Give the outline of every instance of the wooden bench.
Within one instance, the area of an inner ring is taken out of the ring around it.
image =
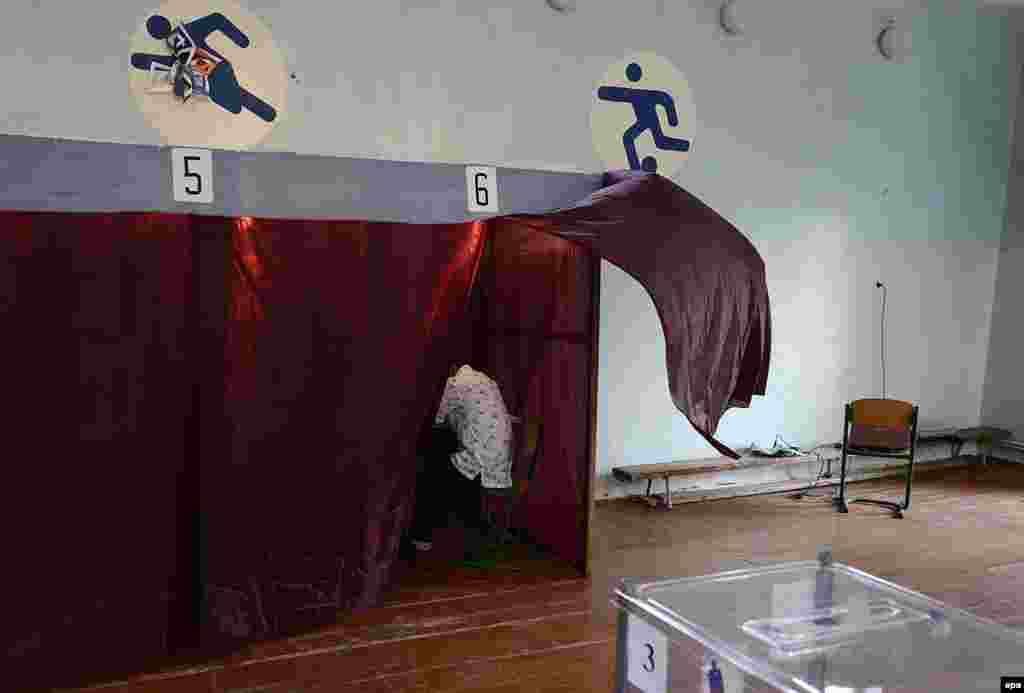
[[[647,480],[646,494],[641,498],[653,507],[657,505],[660,494],[651,494],[654,480],[663,479],[665,486],[664,501],[667,508],[672,508],[669,481],[672,478],[760,467],[776,466],[817,461],[818,457],[811,455],[799,455],[784,457],[762,456],[743,456],[738,460],[722,457],[662,463],[622,466],[613,468],[612,473],[616,480],[627,483]]]
[[[613,477],[618,481],[629,483],[647,480],[646,492],[641,499],[653,507],[657,505],[660,494],[651,494],[654,481],[663,480],[665,485],[664,504],[670,510],[672,506],[669,482],[671,478],[763,467],[796,464],[818,460],[818,456],[808,455],[781,457],[747,455],[735,460],[723,457],[661,463],[620,466],[612,469]],[[987,436],[995,445],[1007,440],[1012,436],[1011,431],[989,427],[974,427],[961,429],[951,428],[918,432],[918,442],[950,442],[952,457],[957,457],[965,442],[975,442]],[[987,450],[981,453],[984,462],[991,453]],[[823,452],[821,457],[835,459]],[[836,454],[840,453],[839,449],[830,451]]]
[[[978,442],[986,436],[990,442],[986,449],[980,451],[982,462],[986,463],[992,446],[1003,443],[1012,437],[1012,432],[1005,429],[981,426],[957,429],[949,429],[935,432],[921,431],[918,437],[918,442],[949,442],[951,446],[951,457],[958,457],[964,444],[968,442]]]
[[[999,446],[1008,448],[1019,451],[1024,451],[1024,441],[1012,440],[1002,440],[997,443]]]

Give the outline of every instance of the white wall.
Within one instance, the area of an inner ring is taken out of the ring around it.
[[[1024,245],[1017,239],[1015,245],[1001,249],[1000,254],[996,300],[993,316],[992,333],[982,417],[984,424],[1012,430],[1016,439],[1024,441],[1024,364],[1021,359],[1024,352],[1024,323],[1021,312],[1021,301],[1024,296]],[[1024,192],[1020,187],[1020,182],[1015,182],[1014,187]]]
[[[1024,369],[1020,358],[1024,350],[1024,322],[1021,318],[1021,299],[1024,295],[1024,146],[1019,135],[1024,129],[1024,125],[1021,121],[1024,111],[1019,104],[1022,93],[1019,97],[1014,130],[1018,135],[1015,139],[1013,162],[1010,171],[1006,222],[999,254],[998,270],[982,414],[982,422],[987,425],[1002,427],[1013,431],[1017,440],[1024,440]],[[1021,461],[1022,455],[1018,452],[1006,450],[999,452],[1000,456]]]
[[[773,314],[773,353],[767,396],[724,416],[719,437],[730,444],[770,444],[778,433],[791,443],[807,445],[840,439],[843,402],[881,393],[878,279],[888,286],[886,318],[887,395],[920,403],[923,420],[965,426],[979,423],[999,239],[1004,215],[1010,130],[1017,92],[1016,44],[1007,19],[941,5],[913,16],[912,53],[901,65],[879,63],[864,48],[863,24],[871,13],[854,2],[842,9],[824,2],[820,16],[765,30],[760,46],[739,43],[722,65],[742,62],[743,70],[720,76],[723,83],[738,85],[723,95],[721,139],[706,147],[731,153],[718,168],[695,162],[678,177],[681,183],[711,203],[751,236],[766,261]],[[681,417],[670,418],[671,407],[663,365],[664,347],[654,312],[642,291],[618,270],[606,266],[603,275],[601,353],[600,471],[622,464],[706,457],[715,454]],[[808,48],[782,57],[766,47],[806,43],[807,34],[820,34]],[[737,475],[742,482],[767,481],[766,472]],[[764,94],[755,107],[739,103],[758,91]],[[611,495],[632,491],[610,482]]]
[[[873,52],[872,41],[883,10],[900,2],[832,0],[778,0],[737,3],[744,36],[730,40],[717,30],[715,0],[578,1],[576,14],[555,15],[542,0],[341,3],[242,1],[268,25],[297,79],[288,92],[289,109],[262,149],[405,160],[489,163],[518,167],[594,171],[602,167],[591,145],[588,118],[595,80],[627,52],[650,50],[671,59],[690,81],[698,118],[692,155],[675,180],[725,215],[750,237],[766,260],[773,313],[773,356],[768,395],[725,417],[718,433],[724,442],[770,444],[776,433],[799,445],[837,438],[842,401],[879,392],[877,278],[888,284],[888,395],[920,402],[924,418],[965,426],[979,422],[999,239],[1004,219],[1009,131],[1016,99],[1015,42],[1006,18],[956,2],[937,2],[922,10],[897,14],[911,50],[901,62],[885,63]],[[0,107],[0,132],[158,145],[159,139],[136,109],[128,90],[128,39],[153,7],[125,0],[85,3],[10,1],[0,26],[6,94]],[[670,403],[663,360],[664,344],[652,305],[643,290],[613,266],[603,266],[599,411],[599,470],[604,475],[614,465],[708,456],[712,452]]]

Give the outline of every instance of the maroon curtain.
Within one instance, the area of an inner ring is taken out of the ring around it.
[[[524,503],[517,507],[516,525],[526,528],[533,537],[556,551],[558,555],[582,566],[585,552],[586,481],[590,463],[591,373],[594,315],[593,281],[600,261],[584,247],[548,234],[539,233],[515,222],[498,219],[489,222],[490,252],[479,278],[475,320],[476,364],[497,380],[510,411],[521,418],[538,420],[543,427],[534,476]]]
[[[624,270],[640,282],[650,295],[660,318],[666,341],[666,361],[670,391],[674,404],[711,445],[723,454],[737,459],[739,455],[713,437],[721,417],[729,407],[748,407],[754,394],[765,394],[770,358],[770,309],[764,262],[751,242],[719,214],[670,180],[654,174],[623,171],[605,174],[605,186],[573,207],[542,214],[509,216],[504,220],[580,243]]]
[[[771,332],[763,261],[743,235],[694,197],[659,176],[615,174],[606,187],[570,210],[492,220],[494,248],[483,338],[465,342],[468,297],[482,256],[484,224],[416,225],[352,222],[277,221],[146,214],[0,213],[0,360],[7,397],[4,526],[14,529],[5,581],[12,603],[0,632],[10,670],[30,673],[35,683],[139,664],[197,639],[201,597],[210,635],[232,638],[288,630],[319,610],[372,605],[385,587],[413,503],[417,439],[433,415],[450,357],[479,347],[485,371],[493,372],[515,413],[543,420],[542,454],[523,518],[529,528],[566,557],[581,557],[588,448],[590,340],[589,290],[599,255],[627,270],[650,291],[665,330],[670,387],[675,404],[715,447],[734,455],[712,437],[722,412],[764,392]]]
[[[196,451],[193,399],[192,263],[193,241],[185,217],[152,214],[76,215],[49,213],[1,213],[0,222],[0,374],[4,395],[4,476],[0,520],[4,528],[3,615],[0,633],[5,688],[75,684],[88,675],[112,675],[153,660],[187,638],[194,605],[191,525],[193,493],[185,463]]]
[[[265,627],[274,632],[301,624],[300,615],[318,606],[358,607],[374,603],[387,583],[400,536],[411,517],[418,437],[441,396],[453,324],[464,316],[483,245],[481,224],[405,225],[356,222],[316,222],[242,219],[231,223],[232,255],[228,327],[226,337],[226,418],[230,430],[229,452],[217,464],[204,500],[209,526],[209,581],[215,592],[211,608],[237,624],[231,595],[260,594],[263,614],[246,611],[249,635]]]
[[[410,516],[416,467],[416,439],[437,404],[458,319],[463,319],[482,248],[482,224],[419,226],[346,222],[263,221],[148,214],[3,213],[0,217],[0,352],[6,396],[4,526],[10,528],[4,591],[10,604],[0,628],[7,681],[23,678],[37,686],[75,684],[136,669],[196,640],[203,613],[211,635],[237,637],[289,629],[317,611],[373,604],[387,582],[399,538]]]

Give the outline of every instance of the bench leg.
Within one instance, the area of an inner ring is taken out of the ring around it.
[[[670,491],[669,484],[669,478],[667,475],[664,479],[665,483],[665,491],[666,507],[671,510],[672,504]]]
[[[652,493],[653,479],[648,479],[646,491],[643,498],[648,507],[655,508],[659,505],[659,500],[656,494]]]

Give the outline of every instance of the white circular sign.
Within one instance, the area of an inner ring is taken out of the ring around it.
[[[632,169],[656,172],[667,177],[677,172],[685,162],[692,148],[696,117],[690,89],[682,73],[668,60],[652,53],[638,53],[629,56],[611,66],[592,91],[591,128],[594,148],[608,170]]]
[[[233,149],[244,149],[259,143],[281,119],[285,109],[288,79],[283,59],[266,26],[242,7],[228,0],[169,0],[143,22],[132,38],[128,63],[130,87],[137,104],[149,123],[158,130],[167,144]]]

